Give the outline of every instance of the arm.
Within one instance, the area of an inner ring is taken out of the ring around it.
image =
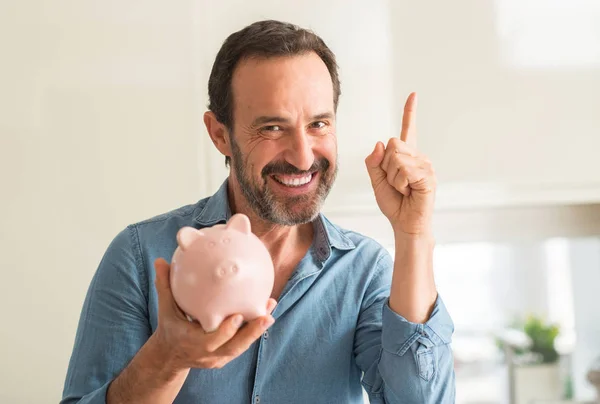
[[[355,337],[355,355],[358,365],[364,373],[362,382],[370,398],[371,403],[454,403],[455,387],[452,352],[450,346],[453,329],[453,323],[440,297],[437,297],[429,318],[424,324],[409,322],[390,308],[389,287],[393,271],[393,263],[389,254],[385,253],[379,260],[374,269],[374,275],[369,284],[363,300]]]
[[[161,352],[160,344],[153,335],[118,377],[109,385],[106,402],[108,404],[133,403],[172,403],[181,389],[189,373],[189,369],[176,369],[168,361],[168,352]]]
[[[169,284],[170,265],[163,259],[156,260],[156,288],[158,296],[158,328],[153,334],[150,326],[146,294],[149,289],[148,280],[143,269],[139,246],[132,244],[137,237],[135,228],[130,227],[118,235],[108,249],[91,283],[82,312],[66,379],[61,404],[74,403],[86,404],[153,403],[172,403],[180,391],[191,368],[220,368],[244,352],[274,321],[270,314],[276,302],[270,298],[267,308],[269,314],[251,321],[240,329],[242,317],[234,315],[226,319],[214,333],[206,334],[199,324],[189,322],[174,301]]]
[[[437,181],[431,161],[416,150],[416,94],[412,93],[408,98],[404,110],[401,134],[399,138],[391,138],[386,147],[379,141],[373,151],[365,160],[378,206],[390,222],[394,231],[396,255],[390,300],[390,307],[409,321],[422,323],[428,319],[437,296],[432,269],[434,240],[432,234],[432,222],[436,185]]]
[[[433,237],[428,235],[420,236],[411,235],[395,230],[395,254],[394,267],[390,297],[390,306],[392,310],[412,322],[423,323],[429,318],[437,297],[437,293],[433,273],[433,251],[435,243]]]
[[[129,227],[115,237],[103,257],[89,287],[84,303],[64,386],[62,403],[105,403],[107,390],[112,381],[149,339],[151,332],[148,316],[147,299],[148,282],[141,266],[141,257],[137,256],[133,243],[135,239],[135,228]]]
[[[394,231],[396,255],[394,263],[382,261],[383,271],[393,272],[389,301],[383,305],[382,324],[382,347],[380,359],[376,360],[372,357],[362,362],[364,367],[377,361],[377,371],[371,366],[366,384],[371,383],[371,394],[381,394],[388,403],[402,402],[437,403],[454,402],[454,376],[451,351],[449,347],[453,324],[436,292],[432,270],[433,252],[432,222],[436,185],[436,178],[431,161],[416,150],[416,93],[411,93],[405,105],[400,138],[391,138],[386,147],[379,141],[373,151],[365,160],[378,206],[390,222]],[[375,319],[372,310],[367,309],[366,321]],[[375,328],[370,338],[375,339]]]
[[[156,275],[155,283],[158,296],[158,326],[156,331],[124,370],[110,385],[107,396],[107,404],[136,403],[164,404],[173,402],[179,393],[191,368],[220,368],[244,352],[274,321],[270,315],[276,303],[273,299],[269,300],[267,307],[268,315],[251,321],[247,325],[240,328],[243,319],[241,315],[234,315],[227,318],[214,333],[206,333],[198,323],[189,322],[184,314],[178,307],[172,295],[169,279],[170,265],[163,259],[157,259],[155,263]]]

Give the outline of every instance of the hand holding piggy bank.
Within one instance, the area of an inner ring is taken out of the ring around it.
[[[177,234],[178,246],[173,255],[170,275],[170,279],[173,296],[177,304],[190,320],[197,320],[206,332],[211,332],[217,329],[223,320],[232,314],[242,314],[245,321],[250,321],[258,317],[268,314],[267,307],[274,281],[274,268],[270,254],[260,239],[252,233],[248,217],[242,214],[235,214],[226,225],[221,224],[199,230],[191,227],[183,227]]]

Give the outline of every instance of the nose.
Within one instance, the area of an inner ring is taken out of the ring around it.
[[[286,153],[285,158],[287,162],[293,165],[300,170],[307,171],[314,164],[314,154],[312,148],[313,145],[311,137],[302,128],[294,132],[290,137],[290,141]]]
[[[239,264],[234,261],[226,260],[217,267],[216,271],[216,275],[221,278],[235,277],[240,271]]]

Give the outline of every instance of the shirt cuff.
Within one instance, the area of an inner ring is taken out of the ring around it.
[[[452,335],[454,331],[454,324],[440,296],[438,295],[431,315],[428,321],[424,324],[413,323],[408,321],[403,317],[392,310],[389,305],[389,297],[383,306],[382,323],[382,348],[388,352],[401,356],[417,341],[429,348],[435,346],[449,344],[452,340]]]
[[[109,387],[112,380],[110,380],[101,387],[86,395],[80,398],[68,397],[63,397],[61,404],[66,403],[70,403],[75,402],[74,399],[79,404],[106,404],[107,392]]]

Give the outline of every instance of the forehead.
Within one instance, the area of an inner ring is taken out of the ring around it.
[[[257,114],[295,114],[299,113],[312,114],[327,112],[333,112],[333,87],[330,74],[326,66],[317,54],[313,52],[301,55],[267,58],[253,58],[244,60],[237,66],[232,79],[234,113],[236,119]]]

